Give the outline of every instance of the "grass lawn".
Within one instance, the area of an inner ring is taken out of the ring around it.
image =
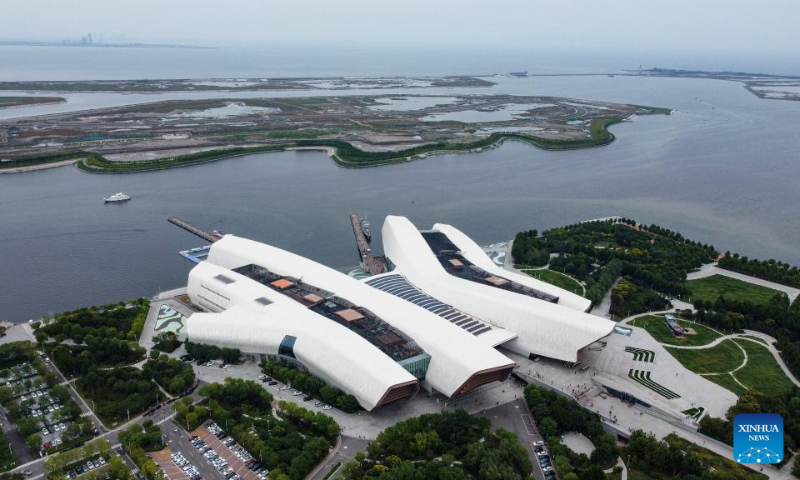
[[[703,349],[681,349],[666,347],[666,350],[682,364],[686,368],[696,373],[726,373],[739,367],[744,361],[744,354],[738,346],[731,340],[726,340],[711,348]]]
[[[652,480],[655,478],[639,470],[629,469],[627,476],[628,480]],[[607,477],[608,479],[608,474]]]
[[[721,275],[712,275],[712,276],[700,279],[687,281],[686,286],[691,292],[692,300],[716,301],[719,296],[740,300],[747,300],[753,303],[760,304],[767,304],[779,291]]]
[[[584,292],[583,287],[573,278],[558,272],[546,269],[541,270],[533,270],[525,271],[525,273],[532,277],[551,284],[571,292],[582,296]]]
[[[738,344],[744,348],[748,356],[748,364],[734,374],[741,383],[754,390],[771,395],[779,395],[791,390],[794,385],[784,373],[773,356],[766,347],[747,340],[735,340]]]
[[[712,342],[720,336],[717,332],[705,326],[684,320],[679,320],[679,324],[686,328],[692,328],[696,333],[692,335],[685,335],[682,337],[676,337],[667,326],[663,316],[648,315],[640,317],[628,323],[631,325],[643,328],[657,341],[664,344],[673,345],[699,346],[708,344]]]
[[[753,340],[760,343],[764,345],[768,345],[767,341],[760,337],[755,336],[751,335],[741,335],[742,338],[745,338]]]
[[[722,478],[734,478],[752,480],[765,480],[769,478],[767,475],[750,470],[728,458],[720,456],[709,450],[700,446],[693,444],[686,440],[674,434],[669,434],[664,440],[670,444],[679,446],[684,451],[692,451],[700,457],[703,464],[712,469],[717,473],[722,475]]]
[[[744,395],[748,390],[738,383],[736,381],[731,374],[727,373],[721,373],[723,374],[707,375],[702,376],[710,381],[711,381],[732,392],[738,396]]]
[[[704,465],[723,476],[719,478],[732,478],[742,480],[767,480],[769,477],[767,475],[750,470],[728,458],[722,457],[707,449],[691,443],[686,440],[681,438],[674,434],[669,434],[663,441],[679,447],[682,451],[691,451],[699,456]],[[651,469],[645,471],[634,468],[628,468],[628,480],[669,480],[678,477],[673,477]],[[623,449],[622,458],[626,459],[625,452]],[[606,478],[611,478],[608,474]]]

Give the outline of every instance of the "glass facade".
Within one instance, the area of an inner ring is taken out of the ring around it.
[[[293,358],[296,358],[293,352],[293,348],[296,341],[296,337],[292,336],[286,335],[280,344],[278,353],[281,355],[286,356]]]
[[[415,377],[421,380],[425,378],[427,370],[429,366],[431,358],[429,354],[423,352],[422,354],[403,360],[397,363],[400,365]]]

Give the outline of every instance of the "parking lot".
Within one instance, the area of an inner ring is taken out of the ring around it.
[[[256,474],[245,465],[245,461],[239,458],[231,449],[224,445],[223,441],[218,438],[207,429],[209,422],[192,432],[192,436],[196,436],[205,442],[206,446],[210,447],[220,458],[227,462],[228,468],[232,469],[234,473],[244,480],[261,480]],[[233,446],[239,446],[234,443]]]
[[[175,464],[169,456],[175,452],[181,452],[189,462],[197,468],[201,477],[205,480],[225,480],[221,473],[214,468],[194,447],[190,442],[188,434],[184,430],[177,428],[166,430],[165,434],[169,446],[165,449],[152,454],[153,458],[165,472],[170,480],[188,480],[182,469]]]
[[[169,447],[151,454],[152,458],[165,473],[170,480],[185,480],[186,477],[180,467],[175,464],[170,457],[173,452]]]
[[[0,383],[10,389],[16,404],[19,408],[18,415],[22,418],[29,418],[35,420],[38,429],[35,433],[41,437],[42,449],[46,451],[58,450],[63,443],[83,435],[91,435],[94,426],[88,425],[82,428],[74,421],[82,410],[72,403],[71,393],[62,386],[54,386],[61,390],[58,395],[48,385],[43,376],[31,362],[24,362],[0,371]],[[39,353],[48,370],[51,362],[46,355]]]

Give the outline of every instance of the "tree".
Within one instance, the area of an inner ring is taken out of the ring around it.
[[[3,406],[7,406],[13,398],[13,393],[10,387],[2,386],[0,388],[0,402]]]
[[[111,478],[123,480],[129,479],[131,476],[131,471],[122,459],[117,456],[113,456],[109,462],[109,465],[107,469],[107,473],[111,476]]]
[[[227,348],[222,348],[220,353],[222,358],[224,362],[229,363],[237,363],[241,357],[241,353],[239,349]]]
[[[42,437],[38,434],[30,434],[26,439],[26,443],[31,452],[38,452],[42,445]]]
[[[558,434],[558,425],[554,419],[550,417],[546,417],[542,419],[539,425],[540,431],[543,437],[548,438],[554,436]]]
[[[73,439],[79,437],[81,434],[81,430],[80,426],[76,423],[71,423],[73,424],[68,425],[66,429],[65,434],[68,438]]]

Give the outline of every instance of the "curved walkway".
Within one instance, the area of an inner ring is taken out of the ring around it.
[[[604,473],[609,474],[613,473],[614,468],[618,466],[622,468],[621,476],[621,480],[627,480],[627,467],[622,458],[623,457],[618,457],[618,460],[615,466],[609,469],[605,470],[604,469]]]
[[[727,372],[709,373],[698,374],[704,376],[726,375],[730,375],[735,382],[747,390],[750,390],[750,388],[740,382],[738,378],[736,378],[735,373],[747,365],[749,359],[746,350],[737,342],[732,340],[735,345],[740,349],[744,356],[742,364],[734,369]],[[699,349],[708,348],[712,348],[716,345],[727,339],[718,339],[708,344],[700,347]]]
[[[709,264],[703,265],[698,271],[689,273],[686,280],[694,280],[708,277],[714,275],[721,275],[768,288],[786,293],[792,303],[800,294],[800,289],[795,288],[769,281],[728,270],[718,267],[717,262]]]
[[[721,336],[708,344],[697,346],[683,346],[666,344],[659,342],[664,347],[680,349],[704,349],[711,348],[728,339],[736,339],[745,340],[762,346],[768,349],[777,362],[781,369],[793,384],[800,387],[800,383],[785,363],[780,354],[773,344],[776,340],[772,337],[763,333],[745,329],[743,334],[731,334],[725,335],[710,327],[706,327],[721,335]],[[619,322],[619,324],[627,324],[637,318],[649,315],[658,315],[673,312],[672,311],[650,312],[635,315],[627,318]],[[751,338],[747,338],[747,336],[752,336],[760,338],[766,341],[767,345]],[[733,342],[745,353],[745,360],[747,355],[743,348],[737,342]],[[733,372],[746,365],[746,361]],[[721,372],[724,373],[733,373],[731,372]],[[741,384],[737,379],[737,383]]]

